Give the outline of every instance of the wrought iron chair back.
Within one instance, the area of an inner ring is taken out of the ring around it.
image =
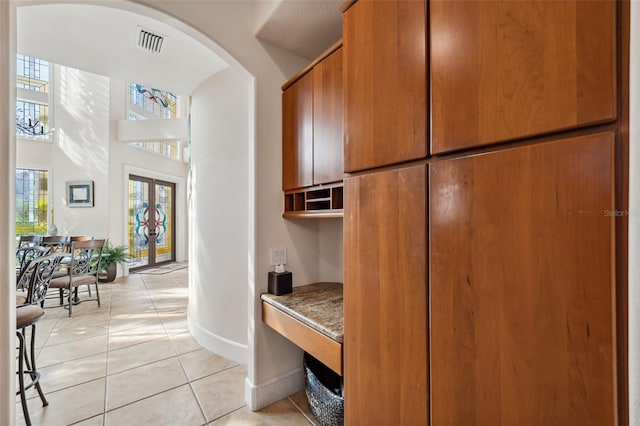
[[[42,238],[40,245],[49,249],[49,253],[59,253],[68,252],[69,241],[68,237],[64,236],[46,236]]]
[[[64,255],[60,253],[56,253],[37,258],[30,261],[25,270],[23,277],[28,284],[25,304],[36,304],[43,305],[48,288],[53,275]]]
[[[85,274],[97,276],[103,248],[105,240],[88,240],[84,241],[79,241],[71,243],[71,250],[72,256],[71,261],[68,267],[70,271],[70,275],[83,275]]]
[[[28,246],[20,248],[16,251],[16,267],[17,287],[22,288],[26,287],[26,282],[27,282],[23,276],[26,269],[31,261],[35,259],[43,256],[47,254],[48,250],[47,248],[40,246]]]
[[[18,245],[18,248],[20,248],[39,245],[40,242],[42,237],[34,235],[21,235],[20,238]]]
[[[71,250],[71,244],[75,242],[92,240],[95,239],[91,236],[80,235],[78,236],[70,236],[68,239],[68,248],[67,246],[69,253]]]
[[[93,240],[75,241],[71,243],[71,257],[68,263],[65,262],[67,269],[67,275],[54,278],[50,283],[50,287],[60,289],[60,304],[63,305],[63,291],[68,297],[68,304],[63,306],[68,307],[70,317],[72,314],[73,305],[83,301],[94,300],[98,302],[98,306],[100,306],[100,298],[98,284],[98,274],[100,270],[100,264],[103,248],[105,243],[105,239]],[[90,299],[80,300],[78,296],[78,286],[87,285],[90,290],[90,285],[95,285],[96,299]]]

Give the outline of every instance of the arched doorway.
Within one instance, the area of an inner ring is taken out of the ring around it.
[[[244,110],[243,115],[233,122],[235,127],[239,125],[246,129],[252,129],[254,125],[254,110],[253,105],[254,89],[253,78],[242,65],[211,40],[188,25],[146,6],[130,2],[114,2],[113,6],[130,13],[145,15],[166,23],[195,38],[208,49],[223,57],[237,78],[246,88],[243,104],[239,108]],[[236,183],[219,178],[221,190],[250,195],[243,198],[243,208],[247,211],[242,223],[235,222],[236,226],[244,230],[245,238],[242,249],[235,252],[246,271],[255,258],[253,253],[254,221],[253,205],[250,201],[253,193],[254,163],[252,156],[234,160],[243,165],[238,169],[244,177]],[[212,323],[205,323],[211,311],[211,298],[199,292],[201,281],[194,281],[191,287],[191,297],[206,305],[207,310],[196,306],[190,314],[190,320],[194,325],[196,338],[200,334],[203,346],[210,348],[212,335],[215,344],[232,341],[224,333],[224,329],[210,331]],[[231,300],[218,299],[220,304],[226,306],[233,305],[233,300],[237,301],[234,313],[237,317],[236,324],[244,322],[243,342],[234,345],[234,352],[238,353],[238,346],[242,349],[242,361],[246,363],[248,359],[247,350],[247,305],[249,285],[248,281],[249,273],[245,272],[242,286],[238,287]],[[202,193],[196,182],[192,181],[190,193],[192,225],[190,231],[201,233],[200,221],[211,222],[212,218],[200,212],[200,207],[209,213],[211,210],[207,203],[198,200],[206,201],[206,193]],[[206,246],[197,246],[190,237],[190,262],[195,275],[201,277],[211,274],[207,269],[199,271],[204,265],[201,259],[206,258]],[[15,413],[12,392],[0,394],[2,398],[1,411],[7,415],[0,423],[11,424]],[[5,58],[15,54],[11,41],[15,27],[11,25],[4,26],[7,30],[1,37],[8,37],[7,43],[1,45],[9,51],[2,53]],[[245,146],[246,152],[254,152],[254,133],[248,130],[241,140],[236,139],[231,142]],[[2,22],[15,23],[14,3],[9,3],[0,12]],[[122,199],[117,190],[125,185],[122,181],[112,177],[115,173],[110,173],[108,181],[110,188],[115,188],[116,196],[109,197],[110,209],[114,199]],[[8,147],[6,165],[14,168],[14,162],[10,159],[12,148],[16,145],[13,137]],[[1,381],[2,390],[10,391],[13,383],[6,375]],[[6,342],[12,339],[11,322],[7,320],[8,330],[3,330],[3,338]],[[204,149],[204,140],[194,135],[191,142],[195,146],[201,145]],[[199,175],[204,183],[208,180],[207,167],[202,167]],[[7,312],[8,318],[12,317],[14,308],[7,302],[3,311]],[[3,359],[2,365],[13,369],[12,359]],[[199,161],[208,162],[207,156],[202,156],[191,164],[197,166]],[[13,192],[9,185],[6,189],[9,200],[13,197]],[[11,202],[7,213],[11,221],[13,215]],[[12,98],[10,84],[3,88],[9,92],[8,100]],[[10,300],[12,292],[10,290],[2,300]],[[0,75],[2,83],[12,78]],[[186,199],[187,188],[185,184],[184,190]],[[206,106],[201,115],[206,115]],[[7,259],[11,256],[9,247]],[[116,231],[124,235],[124,230]],[[41,7],[41,5],[36,5],[27,7]],[[229,317],[223,323],[228,324]],[[53,1],[46,5],[58,3]],[[198,252],[202,252],[199,259]],[[10,228],[7,234],[12,233]],[[214,152],[207,154],[213,156]],[[205,189],[211,190],[210,186]]]

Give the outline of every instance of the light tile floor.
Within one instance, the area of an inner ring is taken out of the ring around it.
[[[163,275],[134,274],[100,286],[101,307],[89,301],[73,307],[73,315],[70,319],[66,310],[58,307],[46,308],[46,318],[37,323],[36,347],[38,367],[41,373],[41,383],[50,404],[43,408],[35,390],[29,390],[28,401],[32,424],[49,426],[74,424],[87,426],[168,425],[185,426],[196,425],[317,425],[308,410],[304,390],[257,412],[249,411],[244,402],[245,367],[203,349],[190,335],[186,327],[187,287],[188,269],[183,269]],[[17,425],[25,425],[20,402],[16,405]],[[53,306],[58,302],[50,299],[45,306]]]

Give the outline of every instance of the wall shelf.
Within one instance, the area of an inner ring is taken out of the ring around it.
[[[340,182],[335,184],[309,187],[293,190],[285,191],[284,196],[284,209],[283,218],[343,218],[343,184]]]

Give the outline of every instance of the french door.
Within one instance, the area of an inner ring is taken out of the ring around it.
[[[130,270],[142,269],[169,262],[175,261],[175,234],[174,230],[175,212],[175,183],[168,182],[134,175],[129,175],[129,195],[128,212]]]

